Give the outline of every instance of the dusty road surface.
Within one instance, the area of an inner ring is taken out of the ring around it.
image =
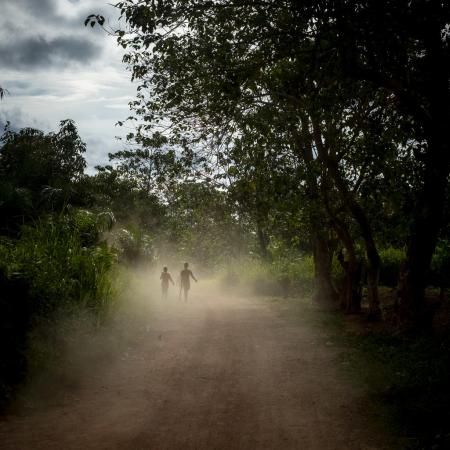
[[[230,449],[318,449],[377,449],[388,448],[373,427],[367,408],[367,399],[361,387],[356,388],[337,366],[336,355],[340,350],[320,336],[321,330],[296,321],[274,303],[259,299],[194,296],[187,305],[174,298],[154,307],[146,329],[131,349],[102,370],[86,375],[75,394],[47,408],[36,408],[4,417],[0,423],[0,448],[25,450],[76,449],[196,449],[201,450]]]

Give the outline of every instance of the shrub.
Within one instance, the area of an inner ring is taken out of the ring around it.
[[[15,276],[28,280],[30,287],[30,296],[35,299],[34,307],[37,313],[49,313],[61,307],[70,308],[88,307],[100,311],[106,298],[110,298],[109,273],[116,258],[115,252],[104,242],[93,244],[98,237],[98,231],[95,225],[96,217],[90,218],[92,224],[86,225],[86,216],[80,221],[80,214],[76,213],[69,216],[56,218],[52,216],[40,220],[33,226],[23,226],[19,240],[3,239],[0,243],[0,266],[8,277]]]
[[[450,286],[450,241],[441,241],[437,246],[434,254],[432,260],[431,266],[430,283],[435,286],[444,289]]]
[[[233,260],[230,264],[223,276],[222,281],[223,286],[250,288],[254,294],[261,295],[281,295],[286,296],[298,293],[305,294],[312,292],[314,280],[314,269],[312,256],[302,254],[297,251],[290,251],[286,248],[285,251],[272,252],[272,258],[270,262],[263,261],[258,258],[245,258]]]
[[[114,247],[117,249],[120,260],[131,264],[144,263],[153,263],[155,260],[155,250],[151,236],[143,232],[139,227],[133,226],[127,226],[129,227],[117,229],[112,233],[111,237]]]
[[[287,295],[293,291],[303,294],[308,294],[312,292],[314,280],[314,267],[312,255],[306,255],[295,252],[287,252],[273,260],[271,267],[272,276],[280,283],[283,290],[283,294]]]
[[[379,254],[380,254],[381,263],[380,272],[380,284],[385,286],[394,287],[397,285],[399,272],[402,261],[405,259],[405,254],[404,250],[391,247],[380,250]]]
[[[46,365],[49,353],[54,353],[58,351],[45,336],[41,340],[42,344],[40,350],[34,345],[33,356],[28,353],[30,335],[36,336],[36,329],[49,336],[57,317],[75,315],[83,311],[88,311],[100,322],[115,296],[111,273],[114,269],[117,253],[104,242],[97,242],[101,231],[97,216],[83,211],[74,211],[65,216],[49,216],[38,221],[33,225],[23,226],[18,239],[0,238],[0,288],[2,292],[0,304],[0,359],[2,363],[0,374],[0,396],[4,398],[10,396],[10,387],[14,381],[20,381],[29,368],[30,358],[36,368]]]

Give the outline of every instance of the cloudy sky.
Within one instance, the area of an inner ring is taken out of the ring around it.
[[[117,46],[115,39],[96,27],[92,29],[84,26],[84,19],[91,13],[103,14],[114,29],[118,29],[116,9],[108,5],[107,0],[0,0],[0,85],[11,93],[0,102],[0,126],[9,120],[14,128],[33,127],[48,131],[57,129],[60,121],[69,118],[75,120],[82,138],[87,144],[86,158],[91,171],[96,164],[107,162],[107,154],[124,146],[114,138],[124,134],[126,130],[115,126],[116,121],[125,119],[129,115],[128,102],[135,96],[135,89],[130,81],[130,76],[121,61],[122,53]]]

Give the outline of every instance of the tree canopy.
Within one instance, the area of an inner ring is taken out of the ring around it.
[[[139,84],[136,100],[130,102],[137,121],[136,133],[130,137],[148,149],[146,144],[162,134],[168,144],[200,159],[203,169],[217,181],[224,183],[255,224],[263,253],[269,244],[273,224],[287,223],[289,216],[302,217],[287,234],[300,229],[300,223],[309,223],[309,239],[316,255],[317,287],[329,286],[318,297],[335,297],[334,289],[329,280],[330,262],[335,236],[349,256],[348,277],[356,270],[355,243],[361,239],[366,253],[370,301],[374,316],[379,314],[377,287],[380,261],[378,247],[389,241],[407,245],[407,257],[399,279],[404,281],[399,291],[403,317],[417,324],[426,316],[424,294],[431,259],[443,225],[450,157],[445,130],[450,117],[449,100],[450,62],[449,32],[450,6],[442,1],[291,1],[127,1],[116,4],[126,22],[126,28],[117,32],[119,44],[127,50],[124,60]],[[396,229],[395,237],[384,232],[388,223]],[[157,145],[156,152],[166,156],[172,153]]]

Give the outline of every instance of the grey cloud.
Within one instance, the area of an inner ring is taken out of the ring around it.
[[[33,96],[44,95],[50,93],[50,89],[45,89],[40,86],[36,86],[35,84],[28,81],[8,79],[4,80],[4,85],[8,87],[8,91],[10,95],[15,97],[20,96]]]
[[[77,15],[69,20],[65,18],[65,26],[74,30],[77,29],[85,29],[90,33],[103,34],[105,33],[99,25],[92,28],[88,25],[87,29],[84,24],[87,17],[92,14],[101,15],[105,17],[106,21],[105,26],[109,29],[115,30],[120,28],[118,20],[120,14],[118,9],[112,7],[99,4],[92,2],[92,5],[84,4],[77,13]]]
[[[99,56],[102,50],[100,46],[86,39],[75,37],[58,37],[54,39],[49,39],[42,36],[30,37],[9,45],[0,45],[0,65],[4,67],[16,69],[41,68],[46,68],[57,65],[60,66],[75,62],[78,63],[87,63],[95,57]]]
[[[57,6],[58,0],[9,0],[8,9],[9,13],[0,19],[0,23],[3,22],[2,29],[8,33],[28,31],[22,28],[22,21],[32,18],[35,24],[46,27],[50,31],[65,32],[85,29],[84,22],[86,18],[89,14],[98,14],[103,15],[108,19],[115,19],[119,15],[118,10],[97,0],[93,0],[80,4],[79,1],[67,0],[69,2],[78,6],[77,14],[71,17],[59,13]],[[95,31],[100,28],[95,26]],[[0,8],[2,1],[4,0],[0,0]]]
[[[49,127],[47,126],[49,125],[32,117],[22,110],[22,108],[15,107],[8,110],[0,110],[0,133],[2,133],[6,124],[9,123],[10,127],[13,131],[17,131],[22,128],[28,127],[40,129]]]
[[[107,139],[90,136],[86,136],[86,138],[81,137],[86,143],[87,147],[87,151],[85,157],[88,163],[88,173],[92,174],[96,171],[93,170],[94,166],[108,164],[109,160],[108,159],[107,154],[111,152],[116,152],[124,147],[115,139],[111,138]]]
[[[90,14],[102,14],[113,29],[117,28],[118,10],[109,5],[107,0],[0,0],[0,85],[10,92],[0,103],[0,135],[4,123],[9,119],[13,128],[33,127],[47,131],[55,129],[59,120],[64,117],[71,117],[77,122],[82,138],[88,143],[87,159],[90,167],[107,162],[107,153],[122,147],[113,137],[118,134],[122,135],[124,131],[115,128],[114,123],[126,116],[127,98],[135,95],[135,89],[130,82],[120,61],[120,52],[114,38],[108,37],[100,27],[84,27],[84,20]],[[123,102],[124,110],[108,107]],[[97,95],[91,94],[97,88]],[[70,99],[62,101],[67,95]]]
[[[37,14],[40,16],[53,16],[55,8],[55,0],[13,0],[15,8],[21,9],[30,13]]]

